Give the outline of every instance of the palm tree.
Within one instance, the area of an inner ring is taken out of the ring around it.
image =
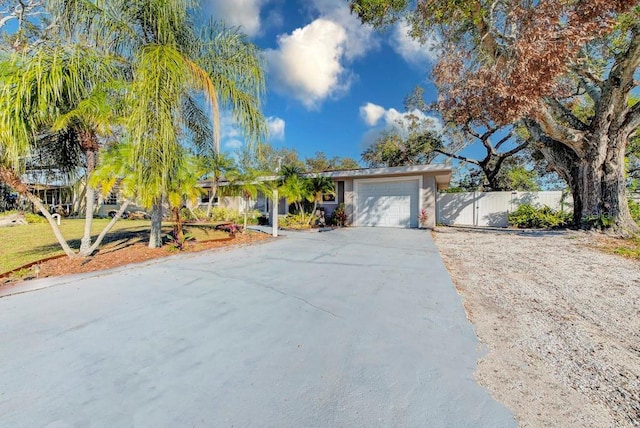
[[[296,174],[294,174],[285,178],[283,183],[278,189],[282,197],[284,197],[289,203],[293,203],[295,205],[297,213],[302,217],[302,221],[306,221],[305,217],[304,201],[309,199],[311,192],[309,186],[308,180]]]
[[[316,176],[307,180],[307,184],[309,193],[307,196],[307,200],[313,203],[312,215],[309,220],[309,223],[315,214],[318,203],[322,202],[323,198],[323,195],[327,194],[331,195],[335,195],[335,187],[333,182],[330,178],[322,176]]]
[[[0,63],[0,67],[3,71],[0,77],[0,140],[1,144],[0,162],[3,179],[17,191],[28,198],[45,216],[51,225],[55,235],[67,255],[72,256],[76,253],[69,247],[55,222],[42,202],[28,191],[27,186],[19,179],[28,158],[40,141],[66,139],[79,146],[84,154],[87,178],[96,166],[100,135],[106,135],[114,121],[112,97],[106,93],[106,85],[120,77],[120,71],[111,57],[99,54],[81,45],[56,45],[42,44],[37,48],[19,55],[15,54]],[[86,200],[85,229],[79,254],[85,256],[90,255],[94,195],[92,186],[87,185]]]
[[[207,206],[206,217],[210,218],[214,198],[216,197],[217,191],[221,178],[227,175],[234,175],[236,168],[234,159],[223,153],[214,153],[209,156],[203,157],[203,163],[205,164],[205,168],[209,173],[209,179],[211,182],[209,199]]]
[[[231,30],[212,22],[200,27],[195,26],[198,2],[194,0],[50,0],[47,5],[52,15],[52,29],[60,28],[67,40],[86,39],[91,41],[99,52],[117,55],[131,80],[127,99],[130,110],[125,128],[134,147],[131,162],[132,174],[137,178],[138,196],[142,205],[152,209],[152,222],[149,247],[159,247],[162,243],[161,228],[162,208],[170,183],[170,173],[179,165],[183,140],[191,137],[192,142],[199,146],[209,145],[215,153],[219,153],[219,108],[229,109],[236,121],[246,133],[250,141],[259,140],[266,130],[266,123],[260,109],[260,97],[264,91],[264,77],[261,58],[256,48],[238,30]],[[209,105],[203,107],[195,99],[196,94],[202,94]]]
[[[182,155],[175,171],[171,174],[171,178],[167,194],[167,198],[172,214],[172,220],[174,224],[174,237],[181,243],[184,239],[183,223],[180,215],[180,211],[184,203],[194,203],[203,192],[202,188],[198,186],[198,179],[206,172],[202,168],[196,157],[192,155]]]
[[[132,112],[130,116],[129,131],[135,146],[141,199],[144,205],[153,209],[149,247],[161,246],[161,208],[170,180],[170,172],[176,168],[180,154],[180,140],[188,129],[195,136],[194,143],[212,142],[215,153],[219,153],[219,107],[229,108],[237,122],[246,132],[249,137],[257,139],[266,132],[266,123],[260,109],[260,96],[264,90],[264,77],[257,49],[239,33],[210,22],[198,35],[193,33],[194,24],[190,15],[196,2],[184,0],[138,2],[125,10],[136,20],[139,15],[149,18],[154,25],[146,29],[133,58],[133,87],[131,93]],[[203,123],[204,114],[197,113],[201,108],[193,102],[192,93],[204,94],[212,114],[211,127]],[[207,129],[213,129],[212,138],[206,138]]]
[[[267,195],[272,191],[272,183],[260,179],[264,175],[259,171],[251,169],[246,169],[242,170],[238,169],[228,175],[229,184],[220,188],[219,192],[225,196],[238,196],[242,197],[244,205],[243,210],[244,218],[243,233],[245,233],[247,228],[249,207],[251,200],[255,200],[259,193]]]

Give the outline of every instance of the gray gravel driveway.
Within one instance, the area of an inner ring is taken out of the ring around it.
[[[292,233],[265,244],[178,257],[98,275],[39,280],[49,288],[0,298],[0,425],[15,427],[53,426],[228,427],[515,427],[513,415],[474,381],[473,374],[479,354],[479,344],[428,231],[354,228],[322,233]]]

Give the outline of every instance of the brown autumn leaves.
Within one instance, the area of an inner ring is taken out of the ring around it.
[[[446,26],[444,32],[450,32],[445,39],[447,43],[440,61],[434,68],[433,76],[440,89],[439,109],[455,122],[462,123],[481,118],[501,124],[510,123],[527,115],[536,116],[544,97],[551,96],[555,98],[571,95],[574,85],[564,85],[560,77],[573,68],[580,66],[579,50],[587,43],[609,34],[617,23],[615,17],[632,9],[639,2],[628,0],[597,0],[581,1],[552,0],[538,3],[535,7],[524,7],[518,2],[503,2],[495,9],[486,12],[475,6],[456,12],[467,16],[449,16],[445,18],[448,22],[435,22]],[[424,20],[434,21],[434,9],[444,7],[440,0],[423,0],[417,10]],[[467,36],[455,36],[455,32],[462,33],[462,26],[467,30],[473,25],[472,33],[476,40],[469,40]]]

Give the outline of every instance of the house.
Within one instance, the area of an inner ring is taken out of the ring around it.
[[[323,203],[326,215],[330,215],[338,204],[344,203],[349,225],[357,226],[414,228],[419,226],[419,216],[422,209],[426,212],[427,220],[424,226],[435,227],[437,191],[448,187],[452,173],[451,165],[444,164],[433,164],[378,168],[369,168],[353,170],[322,172],[318,174],[333,179],[336,185],[336,200]]]
[[[447,188],[451,179],[452,169],[449,164],[432,164],[396,167],[370,168],[321,172],[304,174],[304,176],[323,176],[331,178],[335,184],[335,196],[327,194],[320,206],[325,212],[326,217],[330,216],[340,203],[344,203],[349,225],[355,226],[414,228],[419,226],[420,211],[425,210],[427,221],[421,226],[434,227],[436,216],[436,199],[437,191]],[[260,195],[250,208],[260,210],[272,219],[273,211],[272,195]],[[288,203],[280,198],[277,213],[282,216],[288,213]],[[226,197],[222,205],[241,208],[241,201]],[[275,180],[281,177],[264,177],[264,180]],[[202,182],[203,187],[209,187],[206,182]],[[226,184],[221,182],[221,187]]]

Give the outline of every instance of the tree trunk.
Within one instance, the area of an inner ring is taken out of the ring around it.
[[[81,212],[84,210],[84,205],[83,203],[86,199],[86,193],[87,187],[86,182],[80,191],[80,193],[74,201],[72,210],[75,214],[75,215],[79,217]],[[82,181],[78,181],[78,186],[80,186]]]
[[[247,220],[249,203],[249,199],[247,198],[245,198],[244,215],[244,222],[243,229],[242,233],[244,234],[246,233],[247,225]]]
[[[213,204],[213,201],[216,195],[217,191],[217,179],[213,181],[211,188],[211,194],[208,201],[206,215],[208,220],[210,217]]]
[[[580,212],[580,226],[585,229],[598,228],[608,229],[614,233],[623,236],[629,236],[640,231],[640,229],[630,216],[627,198],[624,157],[626,145],[626,140],[616,141],[616,137],[603,137],[599,138],[596,134],[593,138],[595,142],[591,145],[592,149],[579,161],[575,183],[576,189],[580,196],[581,207],[574,207],[574,213]]]
[[[151,223],[149,243],[148,248],[160,248],[162,245],[162,197],[159,197],[153,204],[152,208],[151,217]]]
[[[592,134],[589,143],[590,150],[581,156],[564,144],[544,136],[538,136],[541,144],[539,148],[548,163],[567,183],[572,191],[573,201],[573,216],[574,224],[582,229],[605,228],[618,235],[625,236],[637,233],[640,229],[630,216],[626,190],[624,156],[627,140],[621,136],[600,136]]]
[[[89,183],[89,178],[95,169],[97,152],[91,149],[85,151],[86,161],[86,194],[85,192],[86,203],[84,232],[81,239],[80,254],[86,256],[90,255],[89,250],[91,247],[91,233],[95,203],[95,191]]]
[[[30,192],[27,187],[13,170],[0,166],[0,179],[21,195],[27,198],[45,217],[48,221],[56,238],[67,256],[74,257],[76,254],[70,247],[66,241],[55,220],[39,198]]]
[[[180,207],[173,207],[172,210],[173,230],[175,239],[180,243],[184,242],[183,241],[184,235],[182,221],[180,217]]]
[[[115,224],[121,217],[130,203],[130,200],[126,200],[122,205],[116,214],[109,223],[105,227],[98,236],[88,251],[88,255],[92,254],[97,248],[99,246],[106,235],[113,227]],[[84,253],[80,255],[85,255]]]

